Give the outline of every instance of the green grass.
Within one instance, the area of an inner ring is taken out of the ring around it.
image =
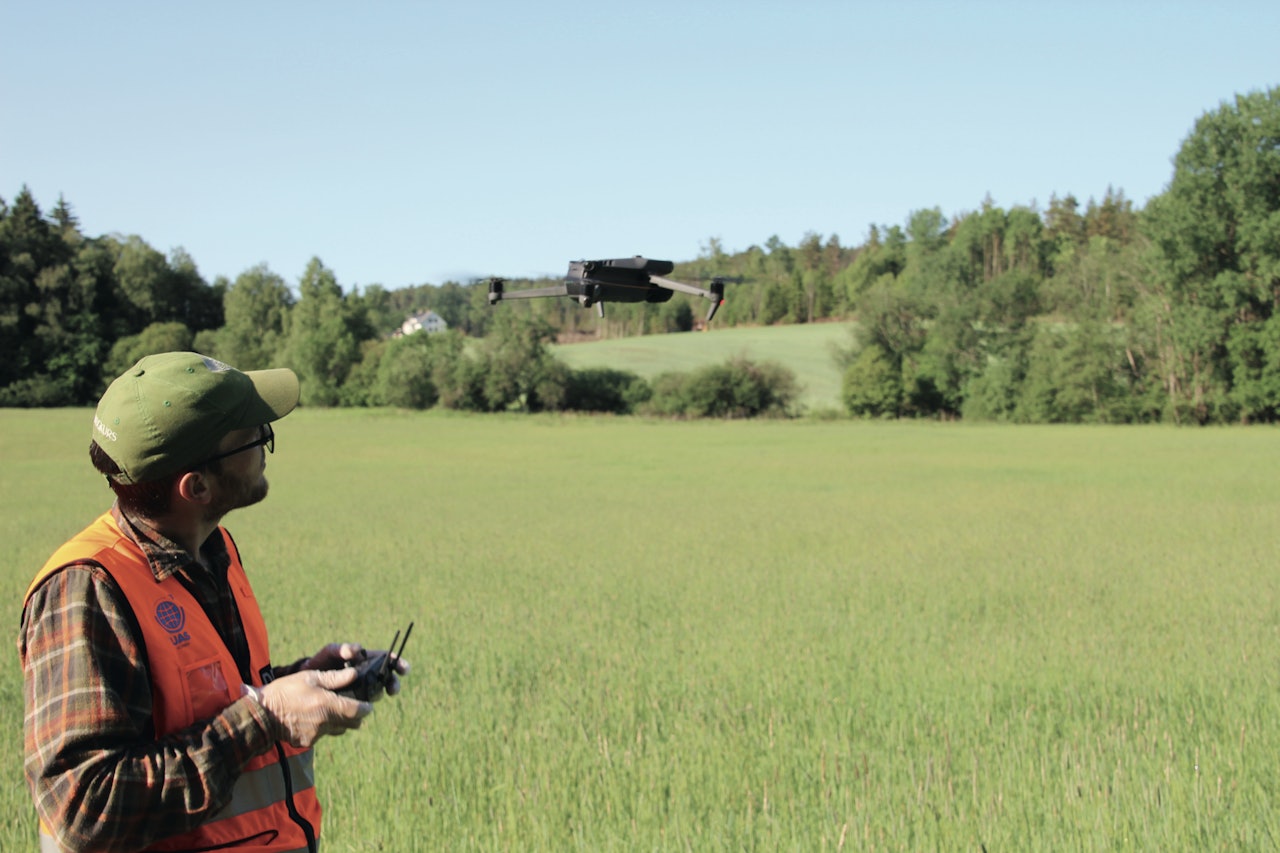
[[[380,645],[414,618],[406,693],[381,703],[362,731],[320,743],[318,761],[328,850],[1197,850],[1274,849],[1280,829],[1274,756],[1280,753],[1280,704],[1276,691],[1280,606],[1274,562],[1280,547],[1277,432],[1269,429],[1201,430],[829,422],[666,423],[624,418],[468,417],[437,413],[299,411],[281,424],[267,503],[229,516],[282,661],[343,637]],[[0,412],[0,533],[11,548],[0,581],[16,627],[21,592],[46,554],[105,504],[104,486],[86,469],[87,412]],[[0,666],[0,702],[8,728],[0,770],[0,850],[34,849],[35,827],[20,778],[20,675],[13,651]]]
[[[849,348],[852,323],[822,323],[760,327],[713,328],[711,332],[653,335],[553,346],[553,352],[573,368],[604,367],[630,371],[648,379],[666,371],[686,371],[742,355],[757,361],[775,361],[793,370],[803,387],[799,402],[811,409],[840,409],[840,388],[841,374],[834,357],[836,348]]]

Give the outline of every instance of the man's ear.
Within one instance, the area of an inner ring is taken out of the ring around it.
[[[191,471],[182,475],[176,482],[174,487],[177,496],[190,503],[206,505],[211,501],[212,495],[208,481],[203,473],[196,471]]]

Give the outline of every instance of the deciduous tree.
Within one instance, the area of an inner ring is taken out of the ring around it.
[[[348,304],[334,273],[323,265],[319,258],[312,258],[299,281],[299,300],[290,313],[286,352],[288,362],[299,375],[301,386],[301,401],[309,405],[332,406],[340,403],[340,389],[348,374],[360,360],[360,337],[356,332],[361,322]]]

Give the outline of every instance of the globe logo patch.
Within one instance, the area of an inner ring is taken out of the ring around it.
[[[185,622],[185,615],[181,607],[169,600],[164,600],[157,603],[155,610],[156,621],[170,634],[174,634],[182,630]]]
[[[155,608],[155,618],[157,622],[169,635],[170,642],[176,647],[182,647],[191,642],[191,635],[184,630],[185,620],[185,611],[173,601],[169,599],[158,601]]]

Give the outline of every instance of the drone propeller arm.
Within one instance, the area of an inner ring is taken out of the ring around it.
[[[561,296],[567,295],[565,287],[556,287],[540,288],[521,290],[507,290],[501,293],[501,298],[503,301],[518,298],[533,298],[538,297]]]
[[[702,297],[713,301],[718,300],[718,297],[708,290],[655,275],[650,275],[650,281],[655,284],[668,289],[688,294]]]

